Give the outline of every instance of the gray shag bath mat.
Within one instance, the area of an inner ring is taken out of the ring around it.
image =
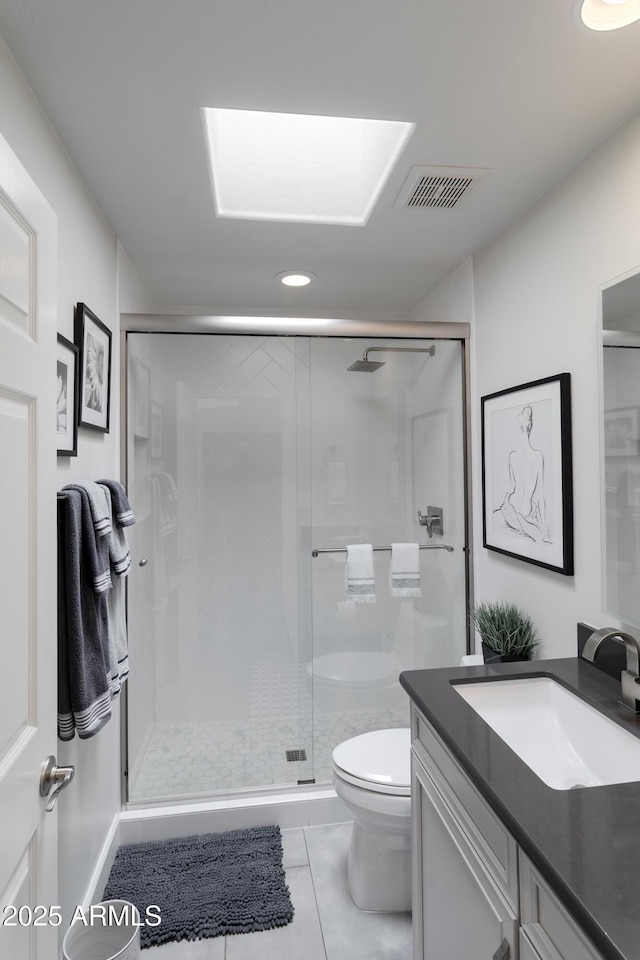
[[[268,826],[215,834],[198,835],[155,842],[123,845],[119,848],[102,899],[121,899],[134,903],[141,915],[140,935],[142,948],[174,941],[191,940],[264,930],[288,924],[293,918],[293,910],[282,864],[282,840],[279,826]],[[159,913],[161,920],[160,925],[153,925]],[[147,912],[151,904],[159,909]]]

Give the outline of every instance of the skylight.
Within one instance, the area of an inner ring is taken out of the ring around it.
[[[220,217],[332,224],[362,225],[366,222],[389,175],[416,125],[406,122],[210,108],[203,111],[216,213]]]

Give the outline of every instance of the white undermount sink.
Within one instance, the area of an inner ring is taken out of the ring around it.
[[[640,740],[552,679],[545,677],[533,677],[512,680],[482,681],[453,684],[455,690],[535,773],[550,787],[561,790],[635,781],[640,781]]]

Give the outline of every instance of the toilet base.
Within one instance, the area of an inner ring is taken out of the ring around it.
[[[347,872],[347,882],[350,895],[358,908],[371,912],[411,912],[411,837],[408,831],[385,832],[369,830],[354,820],[348,857]]]

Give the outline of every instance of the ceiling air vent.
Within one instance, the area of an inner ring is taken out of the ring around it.
[[[442,209],[455,209],[460,207],[476,183],[488,170],[480,168],[413,166],[395,203],[394,207],[404,207]]]

